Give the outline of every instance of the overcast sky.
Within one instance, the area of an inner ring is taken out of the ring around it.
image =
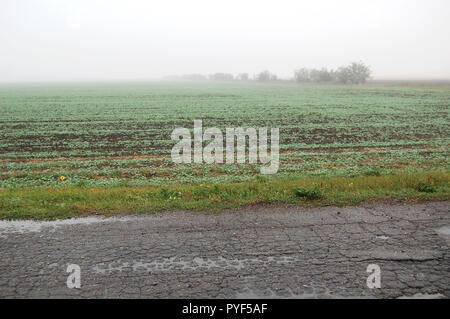
[[[149,79],[173,74],[227,72],[234,73],[246,72],[251,74],[267,69],[283,77],[292,76],[294,69],[302,67],[335,67],[361,59],[372,67],[375,78],[397,78],[402,79],[433,78],[450,79],[450,0],[318,0],[302,1],[194,0],[177,1],[171,0],[148,1],[126,0],[0,0],[0,82],[79,80],[127,79]]]

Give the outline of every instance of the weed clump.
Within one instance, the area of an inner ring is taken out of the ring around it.
[[[368,170],[365,172],[364,173],[365,176],[381,176],[381,171],[377,168]]]
[[[420,192],[430,193],[434,193],[436,192],[436,188],[432,184],[421,182],[419,182],[416,186],[416,190]]]
[[[319,188],[316,186],[311,189],[303,188],[297,188],[295,191],[295,195],[300,198],[304,198],[310,200],[314,200],[319,199],[323,197],[323,193],[320,188]]]
[[[171,191],[166,188],[161,188],[160,192],[161,196],[164,200],[171,200],[179,198],[181,195],[181,193],[178,193],[174,191]]]

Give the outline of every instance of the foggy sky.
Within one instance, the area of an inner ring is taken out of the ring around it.
[[[450,0],[362,0],[258,1],[234,0],[176,1],[170,0],[148,1],[126,0],[121,1],[103,0],[0,0],[0,82],[129,79],[149,79],[176,74],[226,72],[236,74],[242,72],[252,74],[267,69],[283,77],[292,77],[294,69],[302,67],[336,67],[354,61],[362,60],[373,68],[375,78],[404,79],[450,79]]]

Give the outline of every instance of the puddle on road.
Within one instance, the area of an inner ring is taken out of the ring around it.
[[[167,272],[177,270],[185,270],[194,271],[198,269],[231,269],[240,270],[246,267],[257,266],[289,264],[296,261],[298,259],[292,257],[276,256],[271,256],[263,258],[233,259],[228,259],[221,257],[214,259],[206,259],[197,257],[188,261],[173,257],[156,261],[146,262],[139,261],[127,262],[115,262],[108,264],[101,263],[96,265],[92,268],[95,274],[104,274],[114,272],[135,271],[155,273],[160,272]]]
[[[440,228],[439,228],[435,230],[438,233],[443,235],[450,236],[450,226],[445,226]]]
[[[6,234],[18,233],[20,234],[34,232],[40,232],[44,230],[48,230],[53,231],[58,227],[74,225],[84,225],[96,223],[102,223],[120,221],[126,221],[130,218],[117,218],[113,217],[109,218],[89,217],[83,218],[78,218],[62,220],[48,221],[15,220],[12,221],[0,220],[0,237],[7,238]]]

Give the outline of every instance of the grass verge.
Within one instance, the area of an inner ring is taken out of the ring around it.
[[[420,172],[410,173],[402,172],[381,176],[375,175],[352,177],[313,177],[295,178],[259,177],[254,180],[240,183],[185,185],[161,187],[144,186],[128,187],[94,188],[70,186],[54,188],[43,188],[0,189],[0,219],[24,219],[47,220],[92,215],[102,215],[141,214],[169,210],[205,210],[216,211],[252,204],[277,203],[290,203],[304,206],[351,205],[370,200],[398,199],[403,200],[450,200],[450,171],[440,172]]]

